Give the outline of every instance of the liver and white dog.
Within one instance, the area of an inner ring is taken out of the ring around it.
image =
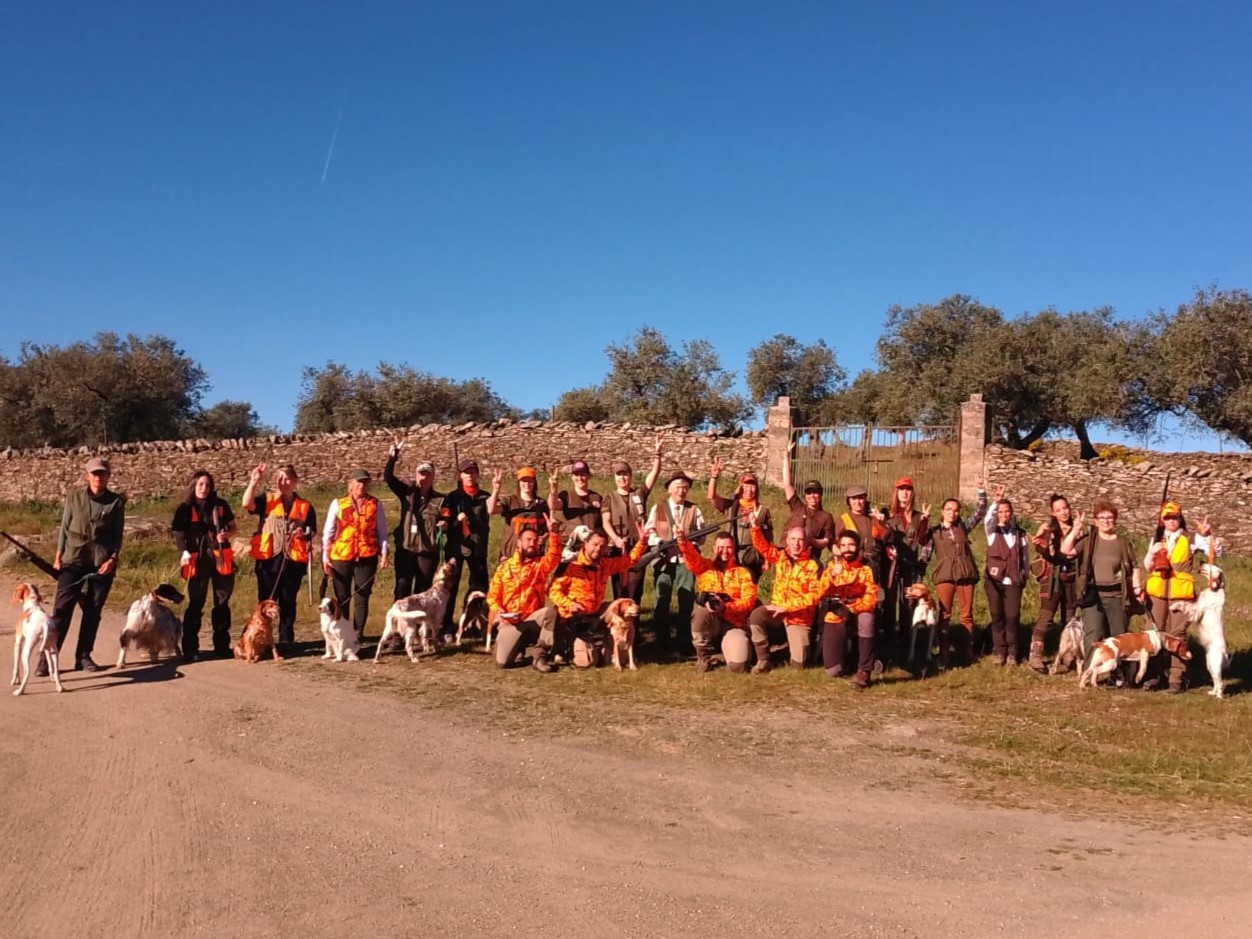
[[[378,662],[384,648],[393,635],[403,636],[405,650],[413,664],[419,661],[417,650],[419,638],[424,652],[431,655],[436,651],[439,632],[447,605],[452,600],[445,580],[455,568],[457,560],[449,560],[439,568],[435,575],[431,588],[421,593],[398,599],[387,612],[384,629],[377,646],[374,661]]]
[[[337,662],[352,661],[359,661],[359,637],[353,623],[342,615],[338,601],[330,596],[322,599],[319,608],[320,626],[326,648],[322,658],[327,659],[334,658]]]
[[[1134,683],[1141,683],[1145,675],[1149,658],[1163,649],[1185,660],[1192,658],[1185,637],[1175,637],[1153,629],[1138,633],[1125,633],[1119,636],[1109,638],[1095,644],[1090,664],[1080,677],[1080,689],[1088,684],[1095,687],[1100,678],[1114,671],[1123,660],[1138,662],[1138,671]]]
[[[22,613],[15,630],[14,667],[11,685],[19,685],[12,695],[23,694],[31,673],[31,658],[41,656],[47,663],[49,674],[58,692],[64,691],[59,676],[59,668],[56,629],[50,617],[42,606],[43,601],[37,587],[28,583],[18,584],[13,600],[22,604]]]
[[[169,584],[162,584],[132,603],[129,609],[126,622],[119,637],[119,654],[116,666],[119,670],[125,667],[127,651],[132,647],[147,652],[150,662],[158,662],[161,653],[172,654],[182,657],[181,638],[182,626],[177,616],[164,604],[183,602],[183,594]]]
[[[915,661],[917,652],[916,648],[921,630],[929,630],[926,634],[926,646],[922,651],[922,658],[926,663],[931,660],[931,653],[935,640],[935,631],[938,621],[937,605],[930,591],[925,584],[919,582],[908,586],[905,591],[905,596],[914,602],[908,656],[908,661]]]
[[[1213,686],[1209,694],[1219,699],[1223,697],[1223,670],[1226,663],[1227,649],[1224,631],[1224,617],[1225,591],[1224,572],[1214,564],[1203,564],[1199,571],[1207,582],[1207,586],[1194,601],[1174,601],[1171,605],[1171,610],[1182,613],[1187,619],[1189,625],[1198,627],[1198,639],[1205,650],[1206,667]]]
[[[491,651],[492,633],[489,623],[489,611],[486,594],[481,591],[473,591],[467,595],[462,612],[458,622],[458,628],[456,636],[456,641],[459,646],[466,632],[484,634],[486,641],[487,651]]]

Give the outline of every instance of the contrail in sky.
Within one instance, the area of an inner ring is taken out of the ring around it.
[[[336,124],[328,150],[320,183],[324,184],[326,180],[329,167],[333,156],[333,152],[342,121],[343,115],[343,107],[341,106],[339,110]]]

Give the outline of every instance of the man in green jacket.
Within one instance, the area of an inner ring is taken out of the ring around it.
[[[123,537],[125,498],[109,489],[110,467],[106,460],[96,457],[86,463],[86,487],[71,490],[66,499],[53,566],[59,571],[52,616],[56,626],[58,651],[67,637],[75,604],[82,603],[82,613],[75,655],[75,669],[91,672],[99,670],[91,656],[103,608],[113,582]]]

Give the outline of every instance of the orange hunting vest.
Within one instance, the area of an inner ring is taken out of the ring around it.
[[[294,498],[289,520],[294,524],[289,528],[286,553],[291,561],[300,564],[306,564],[309,558],[309,544],[304,525],[311,507],[309,502],[297,496]],[[267,560],[275,555],[274,537],[272,533],[264,530],[266,520],[272,517],[281,518],[285,515],[281,493],[269,491],[266,495],[265,513],[258,523],[258,530],[251,538],[251,556],[256,560]]]
[[[359,513],[349,495],[338,499],[338,534],[329,551],[330,561],[350,561],[377,556],[380,548],[377,535],[377,522],[378,500],[370,495],[363,498]]]

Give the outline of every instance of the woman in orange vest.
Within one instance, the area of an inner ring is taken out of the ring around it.
[[[180,551],[183,575],[187,582],[187,605],[183,620],[182,648],[185,661],[194,661],[199,649],[199,634],[210,583],[213,590],[213,603],[210,615],[214,652],[219,656],[230,657],[231,631],[230,601],[235,581],[233,555],[230,540],[236,529],[235,517],[228,504],[217,495],[213,476],[202,468],[193,474],[183,502],[176,508],[171,526],[176,548]]]
[[[363,637],[368,614],[368,603],[377,571],[388,567],[387,529],[384,508],[380,502],[368,492],[371,476],[367,470],[357,468],[349,474],[347,495],[330,503],[323,531],[323,570],[332,580],[335,595],[344,617],[351,615],[358,635]],[[353,608],[353,599],[359,600]]]
[[[317,527],[316,514],[311,504],[296,493],[298,475],[292,464],[283,464],[276,469],[274,479],[275,491],[257,492],[266,466],[262,463],[252,469],[242,500],[243,510],[258,517],[258,527],[251,540],[251,555],[254,560],[258,589],[258,600],[274,599],[279,605],[278,639],[281,644],[293,644],[297,599],[304,576],[310,564],[312,535]]]

